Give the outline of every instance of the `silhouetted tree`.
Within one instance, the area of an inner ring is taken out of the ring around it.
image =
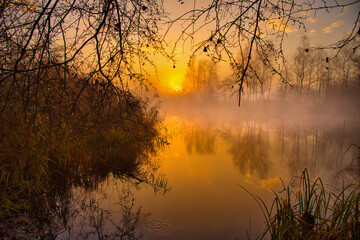
[[[128,165],[129,169],[128,173],[139,179],[138,163],[145,160],[144,155],[154,153],[155,141],[158,131],[155,126],[158,120],[156,109],[147,108],[147,103],[134,94],[129,85],[149,86],[146,75],[146,65],[153,65],[148,55],[154,51],[169,57],[164,50],[164,43],[158,34],[158,20],[164,15],[161,1],[153,0],[107,0],[103,1],[89,0],[6,0],[0,2],[0,171],[9,177],[0,179],[2,187],[1,196],[12,190],[19,191],[27,194],[38,193],[47,187],[51,188],[50,177],[55,172],[64,172],[74,170],[80,175],[88,162],[98,163],[102,166],[118,163],[119,167]],[[128,142],[134,142],[133,154]]]
[[[341,49],[341,50],[336,56],[333,60],[334,62],[333,66],[334,68],[334,76],[337,80],[340,88],[347,89],[355,83],[357,78],[356,74],[358,70],[359,70],[357,65],[356,64],[356,59],[360,54],[349,45],[348,45]]]
[[[217,93],[218,88],[219,84],[219,78],[217,72],[217,64],[210,60],[201,60],[196,62],[192,57],[189,62],[188,68],[186,73],[185,88],[190,92],[195,92],[195,94],[199,96],[210,97],[208,98],[214,97]]]
[[[75,112],[80,113],[84,116],[95,115],[99,118],[110,111],[105,111],[109,106],[116,107],[115,101],[121,102],[116,108],[123,107],[124,102],[128,107],[137,105],[130,103],[133,99],[128,87],[130,82],[134,82],[139,85],[151,85],[147,81],[144,66],[153,64],[149,59],[146,49],[150,48],[165,55],[163,42],[158,35],[158,19],[163,16],[162,2],[156,1],[127,0],[123,1],[113,0],[99,1],[57,0],[35,1],[8,0],[1,2],[0,17],[0,83],[1,87],[0,98],[0,115],[7,115],[14,110],[16,104],[25,114],[25,119],[36,119],[39,113],[52,114],[51,108],[56,108],[59,104],[64,106],[67,112],[61,113],[66,115],[64,121],[71,119]],[[84,108],[85,101],[91,102]],[[91,100],[90,95],[96,98]]]
[[[271,54],[273,45],[270,41],[268,45],[263,51],[261,56],[259,51],[252,54],[252,60],[251,58],[252,63],[255,68],[251,67],[249,69],[247,75],[244,79],[245,83],[244,91],[248,92],[249,98],[253,98],[253,100],[257,100],[260,97],[262,101],[264,98],[265,92],[268,92],[268,99],[270,96],[271,87],[272,85],[273,75],[270,68],[268,68],[267,63],[274,64],[275,60]],[[240,52],[238,61],[240,65],[244,60],[243,56]],[[263,55],[266,54],[266,56]]]
[[[298,46],[295,57],[294,58],[294,70],[296,81],[296,88],[297,88],[300,95],[302,95],[304,89],[306,84],[307,94],[308,94],[312,85],[312,81],[314,78],[314,71],[315,73],[314,65],[314,61],[313,52],[308,51],[310,47],[309,38],[305,35],[303,35],[300,42],[300,46]]]
[[[349,89],[349,86],[355,86],[357,81],[357,69],[356,60],[359,53],[356,49],[357,43],[353,44],[349,44],[343,47],[339,50],[328,49],[308,50],[317,48],[311,47],[307,36],[303,36],[300,44],[293,59],[294,62],[292,72],[293,76],[289,78],[295,87],[298,95],[307,97],[316,95],[319,100],[323,100],[327,92],[331,91],[331,92]]]

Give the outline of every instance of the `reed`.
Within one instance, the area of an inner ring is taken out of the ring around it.
[[[116,112],[117,108],[112,106],[112,114],[97,115],[96,118],[85,118],[79,114],[69,119],[58,117],[48,118],[46,113],[38,112],[32,121],[28,114],[20,109],[13,109],[2,115],[0,120],[0,220],[19,213],[27,215],[31,198],[45,194],[59,178],[71,184],[75,181],[83,183],[85,179],[90,177],[103,179],[110,173],[118,175],[137,172],[146,159],[146,155],[155,151],[156,139],[159,133],[157,126],[159,120],[156,109],[147,110],[135,97],[122,104],[122,108],[128,107],[128,111],[123,113]]]
[[[280,193],[276,193],[273,201],[269,206],[259,197],[253,194],[243,187],[241,187],[253,197],[260,207],[264,216],[266,225],[265,229],[257,239],[360,239],[360,223],[359,219],[360,189],[360,185],[353,185],[345,186],[340,189],[333,187],[324,185],[321,179],[317,178],[315,181],[311,181],[307,169],[305,169],[300,176],[292,178],[289,185]]]

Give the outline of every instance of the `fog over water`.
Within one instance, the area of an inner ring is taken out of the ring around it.
[[[322,158],[333,158],[337,150],[338,168],[345,168],[349,167],[350,162],[344,162],[346,157],[353,159],[352,152],[356,147],[351,145],[359,145],[360,139],[360,129],[359,125],[360,117],[360,98],[356,94],[342,95],[337,94],[325,101],[319,102],[292,99],[285,102],[277,100],[259,101],[242,100],[240,108],[235,100],[217,100],[178,96],[163,97],[164,101],[161,110],[164,116],[174,116],[185,122],[190,122],[194,125],[206,126],[214,132],[221,132],[220,136],[232,133],[237,129],[254,128],[261,134],[267,136],[267,143],[276,137],[275,143],[281,142],[282,156],[292,147],[292,151],[304,156],[286,156],[291,163],[293,157],[301,158],[297,164],[299,170],[292,169],[291,174],[297,174],[307,166],[310,157],[314,164],[318,165],[317,155],[322,151]],[[310,169],[317,175],[320,169]],[[333,169],[334,173],[344,169]],[[331,160],[327,159],[325,166]]]
[[[149,210],[149,215],[142,220],[144,239],[243,239],[248,232],[254,239],[264,226],[262,216],[259,208],[249,194],[242,190],[239,185],[260,196],[264,201],[269,203],[273,196],[272,190],[278,193],[283,189],[282,181],[286,185],[294,175],[299,176],[306,167],[309,171],[311,178],[321,177],[325,183],[339,186],[346,182],[358,181],[358,160],[360,152],[358,146],[360,141],[359,114],[358,101],[336,98],[333,102],[317,104],[306,102],[255,102],[243,101],[240,108],[233,102],[225,102],[179,97],[170,97],[164,100],[161,110],[165,126],[170,137],[168,146],[162,154],[162,163],[159,171],[167,176],[171,190],[165,194],[160,196],[143,191],[136,192],[135,197],[140,201],[145,211]],[[172,227],[168,232],[149,228],[148,222],[156,218],[161,223]]]
[[[275,193],[282,195],[282,191],[291,181],[293,176],[299,176],[304,169],[308,169],[311,179],[321,177],[324,183],[339,186],[359,181],[360,123],[359,97],[355,94],[350,94],[340,97],[335,95],[327,101],[321,102],[286,100],[249,101],[246,97],[238,107],[236,99],[217,100],[192,96],[174,95],[161,96],[160,114],[162,121],[160,128],[167,139],[141,168],[140,176],[108,174],[104,181],[93,183],[93,187],[73,187],[63,196],[65,200],[55,199],[57,212],[47,215],[51,233],[58,239],[97,239],[101,237],[128,239],[163,240],[204,239],[210,240],[227,239],[255,239],[264,229],[264,218],[260,209],[255,200],[243,188],[260,197],[267,204],[271,204]]]

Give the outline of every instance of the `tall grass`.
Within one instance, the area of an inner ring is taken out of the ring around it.
[[[317,178],[315,181],[311,181],[307,169],[305,169],[300,177],[294,177],[282,193],[275,193],[275,198],[270,206],[266,205],[264,201],[259,197],[251,193],[244,187],[240,186],[253,197],[260,207],[264,216],[266,225],[265,229],[257,239],[360,239],[360,222],[359,218],[360,192],[360,185],[354,185],[345,186],[340,189],[332,187],[325,187],[321,179]]]
[[[153,132],[156,122],[146,122],[148,129],[142,128],[134,129],[131,133],[119,126],[106,129],[94,129],[83,135],[70,135],[57,142],[55,137],[53,140],[42,136],[37,130],[16,128],[9,136],[4,137],[0,147],[0,183],[1,187],[0,196],[0,218],[9,216],[15,213],[21,214],[28,209],[30,199],[47,193],[55,183],[68,187],[73,185],[91,188],[96,187],[96,184],[106,179],[110,173],[117,177],[126,176],[146,182],[147,175],[142,172],[143,166],[151,163],[149,156],[155,152],[155,148],[157,133]]]
[[[109,173],[116,175],[126,174],[135,176],[140,173],[142,167],[148,160],[147,156],[155,151],[156,140],[159,136],[157,109],[151,109],[147,107],[145,102],[134,97],[128,90],[116,95],[114,91],[120,91],[115,87],[106,91],[96,85],[90,85],[85,82],[82,88],[72,87],[71,91],[79,91],[78,98],[74,99],[74,94],[65,94],[57,89],[45,88],[58,102],[48,100],[40,94],[34,103],[30,102],[22,103],[16,94],[7,96],[0,91],[0,105],[5,106],[0,113],[0,218],[6,217],[12,214],[27,211],[30,197],[45,194],[59,178],[63,184],[82,184],[92,182],[93,184],[106,178]],[[61,85],[60,83],[54,82],[54,86]]]

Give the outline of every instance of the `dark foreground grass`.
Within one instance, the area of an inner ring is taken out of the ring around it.
[[[99,120],[89,119],[79,121],[80,115],[75,120],[66,122],[64,118],[52,119],[50,120],[39,113],[34,123],[27,122],[22,111],[7,114],[7,121],[0,122],[0,221],[15,217],[20,215],[26,219],[32,207],[30,203],[34,197],[47,197],[47,193],[57,184],[70,186],[72,185],[91,186],[105,179],[110,173],[116,176],[133,176],[142,181],[146,181],[149,174],[143,172],[144,165],[148,165],[151,160],[148,156],[155,152],[157,144],[162,141],[157,128],[159,119],[156,110],[147,110],[139,105],[137,110],[132,107],[132,112],[123,112],[116,115]],[[123,103],[123,108],[129,107]]]
[[[258,239],[360,239],[360,222],[359,217],[360,189],[359,185],[350,185],[339,189],[325,186],[319,177],[315,181],[311,181],[307,170],[305,169],[300,177],[294,177],[290,183],[281,194],[275,193],[275,197],[271,205],[267,206],[261,198],[251,193],[245,187],[240,186],[253,197],[260,207],[264,215],[266,227]]]

